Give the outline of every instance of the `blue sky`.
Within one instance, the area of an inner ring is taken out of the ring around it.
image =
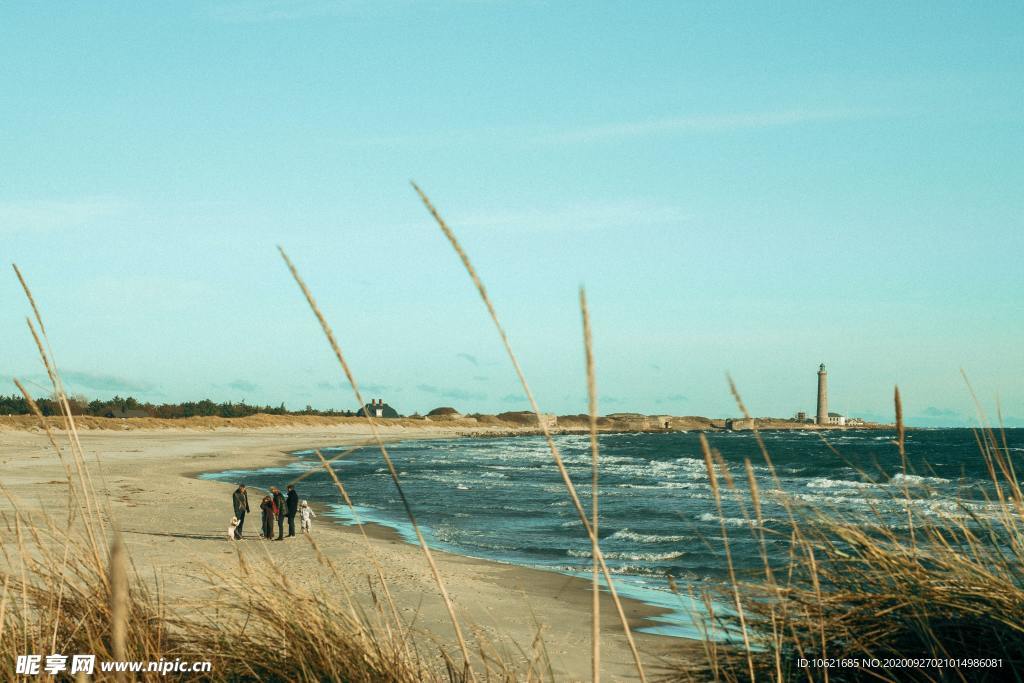
[[[813,408],[817,364],[828,363],[834,410],[877,418],[891,417],[891,388],[898,382],[916,424],[970,424],[974,411],[959,369],[965,369],[990,413],[999,401],[1008,422],[1024,425],[1022,228],[1024,223],[1024,10],[1019,3],[681,3],[242,0],[223,2],[6,4],[0,16],[0,256],[22,268],[35,289],[70,387],[94,397],[128,393],[158,402],[200,398],[352,408],[353,400],[313,319],[274,249],[283,244],[313,287],[366,391],[409,413],[449,404],[463,410],[499,411],[526,407],[509,363],[463,270],[407,183],[415,178],[449,219],[482,272],[544,409],[562,413],[586,410],[577,288],[585,284],[591,300],[602,412],[734,415],[725,375],[731,372],[755,415],[784,415]],[[11,272],[0,280],[0,392],[14,391],[12,375],[42,384],[16,280]]]

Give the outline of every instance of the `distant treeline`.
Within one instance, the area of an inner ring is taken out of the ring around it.
[[[155,404],[147,402],[143,403],[132,397],[116,396],[108,400],[89,400],[81,395],[68,398],[72,414],[79,415],[126,417],[185,418],[196,416],[214,416],[226,418],[237,418],[256,414],[289,415],[353,416],[353,411],[325,410],[315,409],[308,405],[304,410],[294,411],[286,409],[283,403],[279,407],[252,405],[242,402],[214,402],[208,399],[178,403]],[[24,415],[32,412],[24,397],[16,395],[0,396],[0,415]],[[48,416],[62,414],[57,401],[51,398],[41,398],[35,400],[43,414]]]

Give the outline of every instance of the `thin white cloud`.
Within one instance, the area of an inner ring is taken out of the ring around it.
[[[361,14],[376,10],[385,4],[383,0],[372,2],[368,0],[240,0],[236,1],[220,3],[210,6],[208,12],[213,19],[229,23],[261,23],[297,20]]]
[[[102,198],[82,198],[71,200],[16,200],[0,201],[0,234],[11,234],[19,232],[38,232],[58,230],[78,227],[96,219],[113,215],[123,211],[130,206],[125,201]]]
[[[450,0],[436,0],[430,3],[423,0],[235,0],[227,2],[221,2],[210,5],[207,9],[208,16],[215,20],[230,23],[264,23],[347,16],[360,16],[379,13],[392,8],[434,7],[452,4]],[[486,4],[492,0],[461,0],[460,4]]]
[[[479,361],[474,355],[464,352],[456,353],[456,357],[464,360],[470,363],[474,366],[479,366]]]
[[[227,385],[229,388],[245,392],[255,392],[260,389],[259,385],[244,379],[236,379]]]
[[[98,317],[111,320],[120,319],[125,308],[134,308],[138,310],[152,307],[154,302],[159,302],[160,310],[167,312],[187,312],[194,308],[195,302],[210,294],[210,286],[204,281],[196,278],[167,276],[154,274],[130,274],[118,273],[98,276],[84,280],[78,286],[79,294],[95,301],[109,300],[114,296],[120,303],[119,307],[93,312]]]
[[[455,387],[439,387],[434,385],[424,384],[420,384],[415,388],[421,392],[447,399],[462,400],[472,400],[481,401],[486,399],[486,395],[480,392],[467,391],[463,389]]]
[[[838,108],[834,109],[794,109],[790,110],[679,116],[639,121],[591,125],[556,132],[546,137],[546,141],[561,143],[581,143],[617,139],[634,138],[674,134],[717,133],[748,129],[764,129],[818,122],[863,118],[870,113],[860,110]]]
[[[587,231],[628,227],[632,228],[676,224],[688,219],[690,215],[680,207],[639,200],[620,200],[577,202],[557,206],[502,210],[485,210],[453,216],[451,222],[455,227],[554,231]]]
[[[133,392],[151,395],[162,395],[157,386],[151,382],[145,380],[133,379],[115,375],[86,371],[62,370],[60,374],[66,385],[73,390],[90,390],[104,392]]]
[[[579,145],[619,140],[686,135],[712,135],[738,131],[790,127],[808,124],[864,119],[879,116],[883,112],[848,108],[823,108],[819,109],[793,109],[770,111],[672,116],[635,121],[591,124],[572,127],[560,126],[525,127],[512,125],[461,129],[410,131],[384,135],[364,135],[357,137],[333,140],[334,144],[350,147],[392,148],[397,147],[412,147],[427,149],[494,144],[517,147],[545,147],[553,145]]]

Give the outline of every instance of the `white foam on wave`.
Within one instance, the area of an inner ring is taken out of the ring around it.
[[[658,544],[656,543],[679,542],[685,540],[687,536],[677,535],[643,534],[634,532],[627,528],[616,532],[607,538],[610,540],[627,540],[641,543]]]
[[[628,465],[646,462],[641,458],[629,456],[621,456],[601,454],[600,461],[602,465],[606,465],[623,464]]]
[[[891,478],[890,483],[894,485],[901,485],[906,484],[910,486],[920,486],[950,483],[950,480],[942,477],[929,477],[910,474],[905,475],[901,473],[897,473]]]
[[[647,489],[651,490],[662,489],[679,489],[702,488],[707,488],[707,485],[699,484],[687,482],[666,481],[658,484],[618,484],[617,488],[638,489]]]
[[[956,515],[962,513],[966,514],[972,512],[981,518],[997,518],[1004,510],[1003,506],[998,503],[941,498],[931,499],[913,499],[909,502],[917,508],[940,515],[945,514]]]
[[[653,562],[677,559],[685,554],[681,551],[677,551],[661,553],[644,553],[610,552],[605,551],[603,555],[606,560],[621,560],[637,562]],[[590,551],[579,551],[571,549],[567,551],[569,556],[580,558],[589,558],[592,556]]]
[[[673,461],[676,465],[684,468],[693,470],[706,471],[706,466],[704,460],[694,457],[684,456]]]
[[[835,480],[824,477],[818,477],[808,481],[805,486],[809,488],[819,488],[830,489],[835,488],[858,489],[865,489],[874,486],[873,484],[859,481],[843,480]]]
[[[818,494],[795,493],[787,494],[788,498],[815,505],[826,505],[840,503],[844,506],[856,506],[854,505],[866,506],[879,503],[879,499],[872,499],[856,496],[842,496],[837,499],[836,493],[831,491],[826,493]]]
[[[713,514],[705,512],[697,517],[700,521],[720,523],[724,522],[726,526],[731,526],[735,527],[746,526],[756,527],[756,521],[743,518],[727,517],[723,518]]]

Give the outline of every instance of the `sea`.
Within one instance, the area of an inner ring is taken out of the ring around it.
[[[899,533],[908,529],[904,495],[923,517],[955,517],[972,526],[999,514],[992,482],[972,429],[926,429],[907,432],[905,465],[898,454],[895,431],[857,430],[760,432],[772,465],[768,464],[752,432],[705,432],[710,447],[720,452],[729,476],[719,475],[721,509],[712,493],[698,432],[601,434],[600,438],[599,533],[602,550],[619,593],[667,610],[648,631],[681,638],[705,636],[693,618],[703,607],[687,596],[727,580],[726,537],[736,571],[742,576],[763,567],[745,463],[749,459],[758,489],[770,561],[783,564],[788,554],[788,517],[783,501],[816,509],[851,523],[884,524]],[[542,436],[402,441],[387,445],[406,495],[430,547],[473,557],[589,578],[591,569],[590,543]],[[349,525],[358,519],[391,527],[410,543],[416,541],[381,455],[375,447],[367,447],[332,462],[355,506],[348,509],[325,471],[310,475],[296,486],[301,498],[320,504],[335,523]],[[283,467],[215,472],[202,476],[265,488],[284,485],[321,463],[313,451],[296,451],[294,461]],[[592,495],[589,435],[554,436],[587,513]],[[1008,450],[1017,472],[1024,473],[1024,428],[1005,431]],[[344,451],[326,444],[321,452],[328,459]]]

